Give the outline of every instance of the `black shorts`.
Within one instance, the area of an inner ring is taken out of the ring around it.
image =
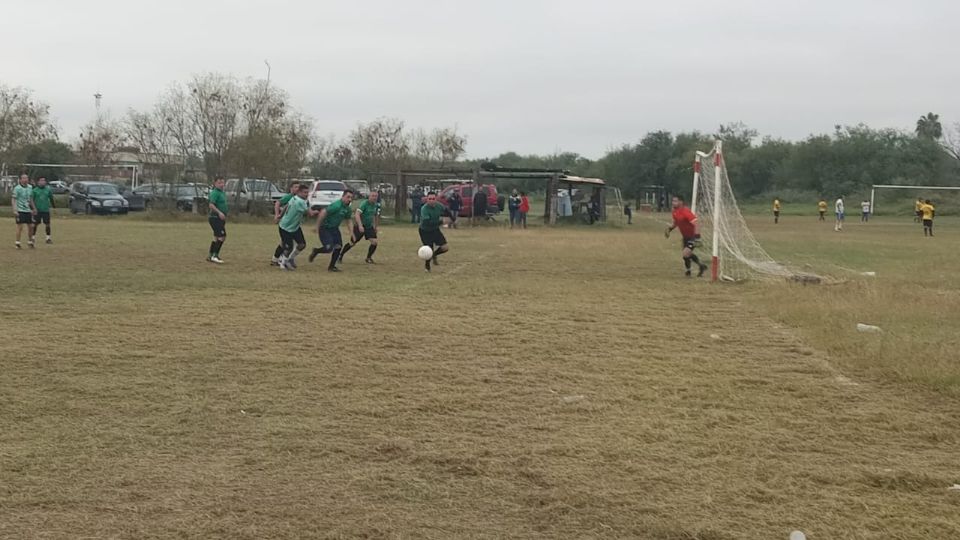
[[[33,214],[30,212],[17,212],[15,216],[15,220],[17,224],[29,224],[33,223]]]
[[[352,242],[357,242],[361,239],[364,238],[368,240],[377,239],[377,231],[375,227],[364,227],[364,232],[360,233],[359,227],[355,223],[353,230]]]
[[[420,228],[419,233],[422,245],[431,246],[429,247],[446,245],[447,242],[443,234],[439,229],[427,231]]]
[[[342,235],[339,228],[333,229],[325,229],[321,228],[319,232],[319,237],[322,248],[321,251],[328,253],[333,250],[343,246]]]
[[[49,211],[45,212],[38,212],[33,217],[34,224],[38,224],[42,223],[48,225],[50,224],[51,217]]]
[[[295,245],[305,245],[306,241],[302,229],[298,227],[297,231],[290,232],[281,228],[280,230],[282,243],[284,247],[291,247]]]
[[[932,227],[933,223],[933,220],[931,219],[923,219],[922,222],[924,227]]]
[[[696,245],[700,242],[700,238],[682,238],[682,249],[688,249],[693,250],[698,246]]]
[[[215,237],[220,238],[226,236],[225,221],[217,217],[209,217],[209,223]]]
[[[780,211],[775,211],[773,212],[775,217],[779,217],[780,213]]]

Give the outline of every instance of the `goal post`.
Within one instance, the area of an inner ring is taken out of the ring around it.
[[[931,190],[954,191],[960,191],[960,186],[919,186],[899,185],[875,184],[871,186],[870,203],[870,209],[872,214],[876,215],[876,193],[878,189],[892,189],[926,191]]]
[[[740,281],[748,279],[786,279],[808,283],[821,282],[821,277],[812,274],[797,271],[773,259],[756,240],[738,206],[727,171],[722,141],[717,140],[710,153],[696,152],[694,164],[693,193],[691,199],[691,210],[697,215],[702,238],[709,239],[711,258],[711,277],[713,281]]]

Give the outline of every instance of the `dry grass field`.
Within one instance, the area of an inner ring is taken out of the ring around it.
[[[162,223],[133,218],[63,218],[55,222],[55,244],[15,253],[11,240],[0,247],[0,320],[0,538],[519,538],[784,539],[795,528],[816,539],[960,538],[960,479],[960,287],[957,221],[942,220],[938,239],[924,241],[916,225],[891,218],[837,233],[812,219],[791,217],[776,227],[760,217],[750,223],[774,256],[850,279],[838,285],[718,284],[682,278],[676,238],[666,241],[656,220],[640,218],[632,228],[483,229],[448,231],[452,249],[433,274],[425,274],[415,257],[417,233],[407,226],[384,227],[377,267],[362,264],[362,251],[351,252],[341,275],[327,274],[321,261],[287,274],[266,265],[277,238],[273,225],[231,224],[222,268],[203,262],[210,229],[202,222]],[[856,322],[880,325],[882,334],[857,334]]]

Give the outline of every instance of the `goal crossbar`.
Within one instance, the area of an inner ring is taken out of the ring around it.
[[[871,186],[870,209],[872,213],[876,214],[875,194],[877,189],[898,189],[921,190],[935,190],[960,191],[960,186],[920,186],[902,185],[880,184],[875,184]]]

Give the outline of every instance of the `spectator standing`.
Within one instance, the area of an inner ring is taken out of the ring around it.
[[[458,191],[454,190],[448,199],[449,212],[451,217],[451,228],[457,228],[457,221],[464,202]]]
[[[512,192],[508,202],[508,206],[510,219],[510,229],[514,228],[514,224],[519,225],[519,209],[521,201],[518,191],[515,188]]]
[[[412,205],[411,210],[411,223],[420,223],[421,217],[421,209],[423,205],[423,200],[424,194],[422,189],[419,185],[416,186],[411,194],[411,201]]]
[[[474,226],[480,225],[481,220],[486,220],[487,208],[487,195],[486,191],[482,185],[478,185],[476,188],[476,192],[473,197],[473,222]]]
[[[530,205],[529,200],[525,192],[520,192],[520,204],[518,210],[518,224],[522,224],[522,228],[525,229],[527,228],[527,215],[530,209]]]

